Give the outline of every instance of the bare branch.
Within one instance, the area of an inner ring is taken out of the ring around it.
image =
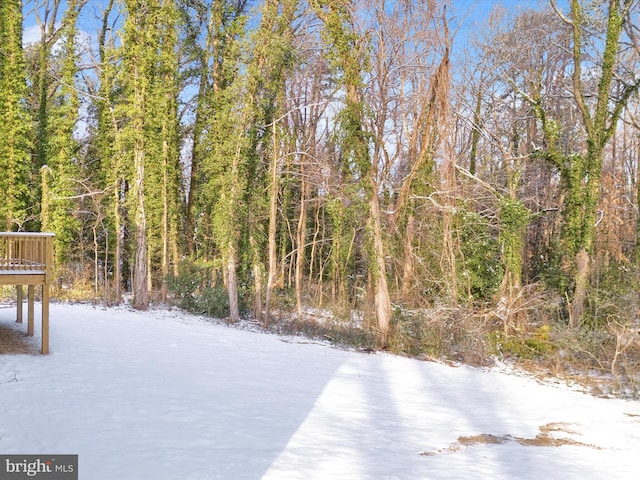
[[[557,5],[556,0],[549,0],[551,5],[553,9],[562,21],[566,23],[568,25],[573,26],[574,22],[564,15],[564,14],[559,8]]]

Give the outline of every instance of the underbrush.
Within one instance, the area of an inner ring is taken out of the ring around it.
[[[438,306],[433,308],[420,310],[409,310],[396,306],[390,332],[387,343],[390,352],[411,357],[434,360],[443,359],[467,364],[475,366],[486,366],[494,363],[487,351],[483,336],[486,329],[486,320],[481,316],[474,315],[472,311],[463,307],[447,306]]]
[[[411,308],[407,305],[395,304],[389,330],[382,336],[371,317],[360,308],[331,305],[328,299],[306,298],[302,316],[295,311],[291,292],[275,291],[269,325],[253,322],[265,331],[284,335],[296,335],[366,352],[383,351],[419,359],[460,363],[482,367],[494,365],[499,362],[511,364],[541,378],[558,378],[580,385],[595,395],[640,398],[640,324],[638,316],[640,302],[633,291],[605,295],[597,290],[590,293],[589,313],[580,328],[570,328],[564,314],[566,310],[563,300],[540,286],[530,284],[511,299],[499,298],[493,304],[473,305],[436,304],[425,308]],[[172,280],[171,287],[174,303],[185,310],[224,319],[228,314],[227,294],[220,280],[212,278],[213,267],[185,262],[178,277]],[[243,310],[251,301],[250,296],[240,293]]]
[[[190,312],[217,318],[224,318],[229,315],[230,309],[227,291],[222,282],[216,275],[216,270],[211,262],[202,262],[184,261],[179,264],[179,275],[168,278],[169,288],[172,293],[172,302],[178,307]],[[247,309],[244,297],[240,291],[239,306],[242,313],[246,315]]]
[[[272,320],[267,328],[269,332],[282,335],[302,336],[309,339],[316,340],[328,341],[336,345],[354,348],[361,351],[372,352],[381,348],[375,333],[370,329],[361,328],[351,322],[338,319],[320,320],[312,314],[301,319],[294,315],[285,315],[281,314]]]
[[[509,329],[506,333],[502,319],[497,318],[492,310],[454,306],[438,306],[417,311],[396,306],[389,334],[382,340],[375,328],[365,322],[353,320],[354,314],[340,318],[327,313],[320,315],[311,308],[301,319],[297,315],[276,311],[268,329],[272,333],[303,336],[310,339],[318,339],[362,351],[370,352],[379,350],[419,359],[460,363],[481,367],[491,366],[499,362],[511,364],[541,379],[557,378],[580,386],[594,395],[640,398],[640,334],[619,316],[595,329],[588,325],[578,330],[570,328],[559,316],[542,321],[541,310],[553,311],[559,304],[546,304],[528,315],[519,312],[518,328]]]

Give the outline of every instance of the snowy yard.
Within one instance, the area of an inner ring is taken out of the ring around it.
[[[159,310],[143,313],[87,306],[54,304],[51,308],[51,355],[0,355],[0,454],[79,454],[79,478],[83,480],[286,479],[637,479],[640,471],[640,403],[594,398],[562,386],[542,385],[533,380],[488,369],[457,368],[387,355],[349,352],[297,338],[286,338],[220,326],[178,311]],[[0,308],[0,323],[16,328],[13,308]]]

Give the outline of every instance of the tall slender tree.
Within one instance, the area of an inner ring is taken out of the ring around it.
[[[258,173],[259,169],[268,172],[268,195],[269,211],[267,252],[268,250],[264,322],[269,322],[271,302],[277,271],[276,239],[278,226],[277,208],[280,196],[280,178],[284,154],[290,143],[281,139],[285,130],[282,125],[287,116],[284,99],[287,74],[292,64],[293,56],[293,32],[292,23],[298,2],[297,0],[273,0],[263,3],[261,23],[253,39],[253,50],[249,70],[250,100],[259,106],[255,113],[255,122],[263,125],[263,131],[256,132],[256,141],[265,146],[261,150],[271,158],[261,158],[262,168],[252,168],[251,172]],[[262,202],[260,189],[252,188],[251,209],[259,211]],[[258,241],[253,240],[250,245],[254,250],[252,257],[255,264],[259,261]],[[258,175],[249,181],[255,187]],[[257,298],[261,297],[261,292],[256,288],[255,294]],[[261,216],[253,212],[250,218],[255,219]],[[253,265],[256,273],[260,270],[259,265]],[[249,228],[256,232],[255,223]]]
[[[212,89],[206,99],[200,99],[208,102],[206,113],[209,124],[204,141],[200,143],[202,150],[198,174],[203,179],[199,191],[204,223],[200,228],[204,236],[215,239],[215,252],[220,264],[229,300],[230,320],[234,322],[240,319],[237,271],[239,259],[241,258],[240,243],[243,223],[246,219],[247,209],[245,198],[247,183],[247,152],[248,138],[246,134],[250,123],[252,106],[237,101],[246,96],[245,79],[240,71],[240,44],[245,35],[245,16],[240,14],[233,17],[229,23],[221,23],[219,28],[224,28],[224,49],[216,55],[215,81],[216,89]]]
[[[51,174],[43,176],[43,183],[50,182],[46,192],[42,192],[41,226],[43,230],[55,232],[55,245],[56,265],[61,266],[70,258],[70,249],[78,235],[79,223],[73,211],[74,204],[71,198],[76,191],[74,183],[79,173],[77,155],[79,148],[74,136],[79,114],[79,100],[76,82],[77,67],[76,62],[77,55],[76,48],[77,21],[83,2],[76,0],[69,0],[63,19],[63,30],[61,34],[60,63],[59,79],[52,85],[54,91],[48,106],[47,117],[46,152],[47,166]]]
[[[10,231],[22,228],[27,216],[28,199],[28,180],[30,172],[30,119],[26,104],[27,89],[25,63],[22,42],[22,2],[18,0],[7,0],[0,3],[0,139],[0,172],[0,190],[5,195],[0,205],[0,225],[5,229]]]
[[[36,20],[40,30],[40,37],[37,47],[38,54],[37,69],[33,74],[32,82],[37,90],[37,102],[35,116],[35,159],[37,169],[48,163],[48,136],[50,132],[49,127],[49,100],[51,96],[52,70],[52,50],[55,43],[59,40],[61,31],[60,24],[60,18],[63,14],[61,7],[61,0],[46,0],[41,3],[36,2],[34,11]]]
[[[98,165],[95,182],[107,193],[104,208],[107,212],[106,216],[108,227],[105,244],[112,245],[113,250],[112,255],[105,245],[106,255],[105,269],[113,274],[110,285],[113,291],[112,295],[116,303],[120,302],[123,283],[124,245],[124,203],[126,187],[126,181],[123,161],[124,157],[123,136],[121,132],[122,125],[118,120],[116,110],[122,90],[117,73],[120,52],[115,44],[113,21],[115,0],[110,0],[103,11],[98,39],[98,88],[95,103],[95,115],[96,129],[93,142]],[[109,282],[105,282],[105,289],[109,287]],[[111,296],[106,291],[105,296]]]
[[[367,225],[366,245],[363,252],[367,262],[369,283],[372,288],[376,322],[381,338],[384,343],[390,325],[391,315],[391,307],[387,281],[385,248],[382,236],[382,214],[380,206],[378,175],[378,165],[370,156],[370,136],[365,127],[365,104],[363,92],[363,76],[366,71],[368,63],[366,37],[360,38],[355,30],[349,2],[335,1],[313,1],[314,9],[323,22],[325,38],[330,47],[329,53],[333,67],[339,75],[340,84],[344,91],[344,106],[338,118],[340,132],[339,136],[342,158],[341,168],[347,182],[353,185],[349,201],[358,204],[359,195],[364,194]],[[345,210],[336,203],[337,237],[345,239],[344,218]],[[338,251],[344,251],[346,245],[336,245]],[[338,267],[342,259],[337,258],[333,263]],[[344,277],[339,281],[346,282]]]
[[[136,0],[126,0],[127,16],[124,27],[123,56],[123,71],[122,81],[125,86],[125,96],[129,104],[122,109],[128,118],[124,133],[129,148],[127,152],[132,169],[131,178],[131,194],[129,206],[132,213],[134,234],[133,277],[132,287],[134,308],[147,309],[149,302],[148,227],[146,191],[151,186],[147,184],[148,165],[152,163],[153,146],[147,134],[152,118],[151,97],[151,88],[158,45],[157,38],[157,21],[160,5],[159,0],[148,1]]]
[[[154,27],[155,52],[150,52],[153,63],[150,67],[149,89],[145,135],[148,139],[149,153],[145,176],[147,185],[145,199],[149,229],[147,263],[147,284],[150,289],[159,287],[161,299],[166,301],[168,276],[172,265],[176,267],[178,254],[178,223],[180,204],[181,171],[179,165],[178,97],[179,91],[178,28],[179,17],[175,2],[167,0],[162,0],[159,5]]]

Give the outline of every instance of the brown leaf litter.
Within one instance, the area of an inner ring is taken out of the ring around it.
[[[0,355],[7,354],[38,354],[38,348],[37,343],[34,338],[26,334],[26,324],[14,324],[12,325],[5,322],[0,322]]]
[[[569,445],[599,449],[601,448],[591,444],[583,443],[570,438],[560,438],[553,435],[554,432],[561,432],[569,434],[577,434],[577,432],[567,429],[568,425],[564,423],[549,423],[538,428],[540,433],[533,438],[527,438],[515,436],[507,434],[499,436],[491,434],[482,434],[470,436],[462,436],[458,437],[458,441],[453,443],[448,447],[434,451],[429,451],[421,452],[420,455],[425,456],[434,456],[443,453],[457,452],[471,446],[493,444],[498,445],[510,442],[515,442],[524,446],[549,447],[557,447]]]

